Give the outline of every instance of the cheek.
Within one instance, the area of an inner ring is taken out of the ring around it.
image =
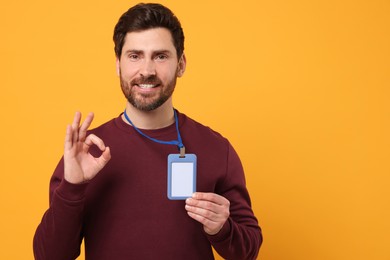
[[[176,78],[178,74],[177,71],[178,73],[177,67],[172,67],[174,66],[167,68],[161,68],[161,69],[157,71],[157,76],[163,81],[172,81],[172,79]]]
[[[137,71],[138,71],[136,67],[135,66],[131,66],[121,65],[119,68],[119,72],[122,76],[122,78],[128,80],[134,78],[136,75],[137,77]]]

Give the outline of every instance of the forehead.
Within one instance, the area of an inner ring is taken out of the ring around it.
[[[172,36],[169,30],[164,28],[152,28],[154,29],[149,29],[141,31],[131,32],[127,33],[125,37],[125,41],[123,46],[122,53],[132,49],[146,52],[150,51],[163,50],[175,52],[175,48],[173,42]]]

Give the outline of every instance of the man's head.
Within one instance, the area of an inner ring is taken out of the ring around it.
[[[171,97],[175,88],[177,77],[181,77],[185,71],[186,63],[186,59],[183,52],[184,46],[184,35],[178,20],[169,9],[158,4],[140,4],[129,9],[126,13],[122,15],[115,29],[114,35],[117,71],[120,81],[122,90],[129,103],[134,107],[143,111],[149,111],[154,110],[165,104],[165,107],[172,107]]]
[[[113,39],[115,44],[115,53],[117,58],[120,59],[122,53],[122,49],[125,41],[126,34],[130,32],[137,32],[155,28],[165,28],[169,30],[171,34],[174,46],[175,46],[178,59],[182,56],[184,49],[184,34],[180,22],[171,10],[159,4],[154,4],[150,3],[146,4],[141,4],[132,7],[121,16],[115,27]]]

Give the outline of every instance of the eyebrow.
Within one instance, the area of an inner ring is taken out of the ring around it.
[[[164,53],[162,54],[171,54],[173,53],[169,50],[163,49],[159,50],[154,50],[152,53],[152,55]],[[129,49],[124,52],[124,54],[134,53],[137,54],[141,54],[145,52],[142,50],[133,49]]]

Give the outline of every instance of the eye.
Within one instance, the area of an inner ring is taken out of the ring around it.
[[[128,57],[131,61],[135,61],[139,60],[140,56],[137,54],[132,53],[128,55]]]
[[[157,56],[156,54],[155,60],[159,61],[163,61],[167,59],[169,57],[165,54],[158,54]]]

